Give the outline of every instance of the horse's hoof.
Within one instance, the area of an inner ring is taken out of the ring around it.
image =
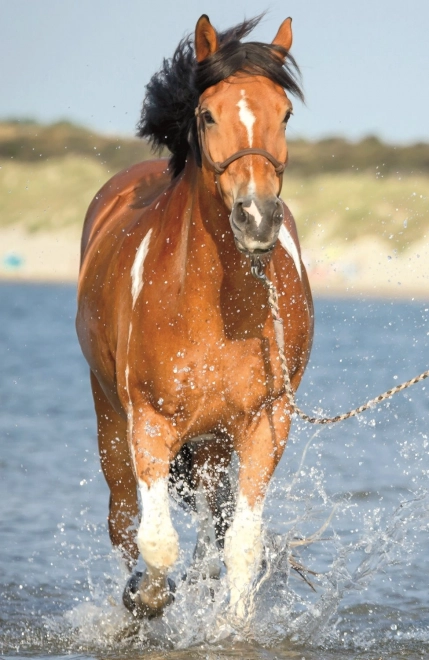
[[[174,601],[174,594],[176,590],[175,582],[171,578],[167,578],[168,591],[166,588],[151,598],[144,592],[144,583],[146,575],[140,571],[136,571],[129,578],[124,589],[122,598],[124,606],[136,617],[151,619],[162,615],[164,609]]]

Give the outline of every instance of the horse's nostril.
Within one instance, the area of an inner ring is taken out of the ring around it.
[[[245,224],[247,219],[248,219],[248,213],[244,210],[243,206],[243,202],[238,202],[235,207],[234,219],[236,223],[236,224],[240,225],[241,224]]]

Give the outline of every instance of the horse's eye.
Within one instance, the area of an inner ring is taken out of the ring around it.
[[[208,110],[202,112],[202,115],[201,115],[206,125],[213,125],[215,122],[214,118]]]
[[[291,112],[293,111],[288,110],[286,113],[286,114],[283,121],[284,124],[288,124],[287,123],[293,113]]]

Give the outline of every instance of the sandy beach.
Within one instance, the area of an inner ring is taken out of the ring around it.
[[[424,239],[398,255],[384,242],[371,236],[353,242],[348,249],[344,249],[344,244],[333,244],[322,250],[316,248],[313,239],[308,246],[304,240],[302,246],[303,259],[307,267],[313,291],[316,295],[331,296],[363,296],[401,298],[410,300],[414,297],[422,299],[429,298],[429,243]],[[80,235],[76,228],[58,231],[30,233],[16,225],[0,230],[0,276],[1,280],[18,281],[76,282],[79,265],[79,251]]]
[[[429,299],[429,244],[425,239],[412,245],[405,251],[399,254],[380,239],[371,236],[356,240],[346,249],[340,244],[331,246],[324,251],[313,247],[302,246],[303,258],[306,265],[313,291],[321,296],[337,295],[354,297],[359,296],[400,298],[409,300],[413,298]]]
[[[0,229],[0,278],[4,280],[33,281],[62,282],[73,282],[77,281],[79,266],[79,251],[80,237],[75,228],[57,232],[45,232],[29,233],[20,227],[16,225],[11,227]]]

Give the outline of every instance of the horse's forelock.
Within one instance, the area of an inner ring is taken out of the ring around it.
[[[260,75],[268,78],[302,100],[304,100],[304,96],[298,81],[300,73],[297,63],[287,50],[279,46],[257,42],[242,43],[238,41],[230,41],[220,47],[218,51],[195,66],[195,86],[199,96],[210,87],[215,85],[229,77],[238,73],[245,73],[249,75]]]
[[[202,92],[214,85],[239,72],[265,76],[302,100],[304,96],[299,84],[299,69],[293,57],[281,46],[256,42],[243,43],[239,40],[250,34],[263,17],[264,13],[254,18],[244,21],[236,26],[218,34],[220,46],[218,50],[200,64],[196,61],[191,37],[183,39],[179,44],[172,58],[164,61],[160,71],[153,76],[146,88],[146,95],[137,129],[138,136],[148,138],[155,150],[162,150],[165,146],[171,151],[170,167],[174,176],[178,175],[184,168],[188,154],[192,152],[199,165],[201,161],[195,118],[195,107]]]

